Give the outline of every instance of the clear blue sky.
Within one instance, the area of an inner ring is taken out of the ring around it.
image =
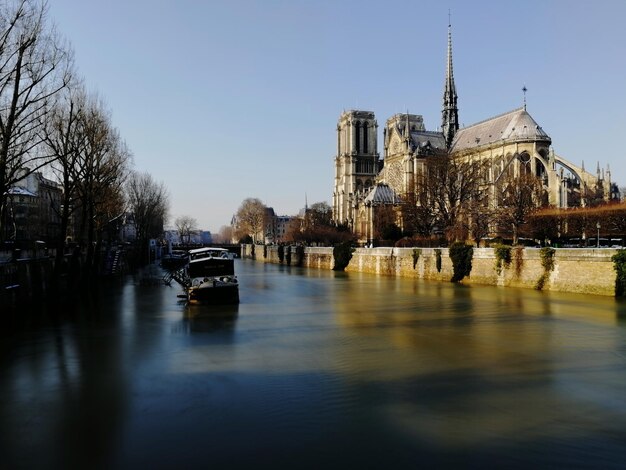
[[[102,96],[112,111],[113,122],[133,152],[135,168],[167,184],[171,198],[171,220],[180,215],[195,216],[201,227],[215,232],[228,223],[245,197],[257,197],[280,214],[296,214],[305,202],[332,201],[337,120],[342,110],[357,108],[375,112],[381,131],[387,118],[400,111],[422,114],[429,130],[439,127],[447,42],[448,8],[452,13],[454,68],[461,124],[468,125],[523,105],[522,87],[526,84],[528,111],[550,136],[556,153],[589,169],[610,164],[614,181],[626,186],[625,146],[622,133],[626,132],[626,1],[584,1],[568,0],[486,1],[319,1],[226,0],[222,1],[94,0],[51,0],[50,17],[74,47],[77,67],[89,89]]]

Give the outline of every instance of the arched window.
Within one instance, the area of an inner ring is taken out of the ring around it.
[[[364,122],[363,125],[363,151],[364,153],[368,153],[368,126],[367,122]]]
[[[530,155],[526,153],[523,153],[518,156],[520,163],[519,171],[520,175],[532,174],[531,164],[531,160]]]

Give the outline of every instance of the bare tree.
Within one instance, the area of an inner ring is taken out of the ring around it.
[[[49,155],[42,148],[42,128],[48,115],[52,98],[70,83],[72,59],[70,49],[63,45],[53,29],[46,24],[48,7],[38,0],[10,0],[0,4],[0,241],[4,238],[4,226],[8,189],[31,173],[37,171],[49,162]]]
[[[417,175],[415,184],[416,188],[403,196],[404,201],[402,209],[403,223],[405,230],[424,236],[432,236],[436,229],[444,233],[447,239],[451,241],[466,238],[468,234],[467,227],[470,210],[473,204],[484,199],[486,188],[484,184],[486,164],[482,160],[459,157],[453,158],[447,155],[429,157],[424,172]]]
[[[327,202],[323,201],[324,202],[318,202],[311,204],[305,216],[305,224],[310,224],[313,226],[330,226],[332,217],[332,209]]]
[[[191,240],[191,235],[193,231],[197,230],[197,223],[196,219],[187,215],[176,218],[175,223],[176,231],[177,229],[181,242],[181,243],[185,243],[185,237],[186,239],[186,243],[189,244]]]
[[[382,204],[374,207],[373,209],[375,213],[373,231],[373,236],[375,239],[389,241],[395,241],[401,237],[401,230],[397,224],[397,214],[396,209],[393,205]]]
[[[433,235],[437,222],[437,211],[435,205],[430,202],[428,191],[423,190],[428,184],[426,175],[418,174],[417,186],[423,189],[419,192],[413,191],[408,192],[402,196],[402,203],[400,208],[404,230],[405,232],[424,237],[428,237]]]
[[[489,204],[487,195],[485,194],[482,199],[472,201],[468,204],[466,212],[467,217],[464,219],[465,231],[469,234],[476,244],[477,247],[480,246],[481,239],[487,237],[492,231],[494,222],[497,220],[497,211],[491,207]]]
[[[541,182],[537,177],[529,173],[522,173],[518,175],[509,174],[502,183],[500,194],[500,199],[498,205],[498,220],[501,226],[505,230],[508,228],[512,231],[513,243],[517,245],[520,227],[525,224],[528,218],[537,208],[541,206],[544,198]]]
[[[428,178],[426,190],[430,198],[428,198],[435,207],[440,227],[446,237],[450,241],[461,239],[466,235],[462,229],[464,220],[468,215],[468,207],[471,202],[481,200],[485,189],[483,185],[485,163],[480,160],[467,159],[462,157],[453,158],[449,156],[433,157],[428,163]]]
[[[83,116],[85,104],[85,97],[82,87],[77,87],[59,96],[54,105],[43,129],[43,141],[52,157],[52,161],[49,168],[53,176],[61,186],[62,192],[60,207],[54,208],[60,221],[59,237],[57,241],[57,257],[59,261],[63,255],[63,248],[68,232],[70,217],[79,204],[77,187],[79,182],[78,176],[81,153],[84,138],[83,127]]]
[[[225,226],[220,227],[217,238],[218,243],[230,243],[232,242],[233,234],[233,230],[231,226],[223,225]]]
[[[137,233],[137,238],[140,244],[147,245],[149,239],[160,237],[163,231],[163,226],[167,218],[169,203],[167,190],[163,182],[157,183],[149,173],[144,173],[132,172],[126,184],[126,195],[128,204],[128,208],[133,217]],[[142,254],[146,250],[141,250]]]
[[[247,198],[242,203],[238,210],[236,215],[239,225],[239,229],[237,234],[240,238],[246,235],[250,235],[255,243],[258,239],[259,235],[263,238],[263,230],[265,226],[266,211],[266,207],[258,198]]]
[[[100,243],[103,229],[112,221],[118,218],[124,211],[123,185],[128,174],[128,166],[131,159],[130,152],[116,130],[111,125],[109,116],[100,100],[92,98],[87,105],[81,117],[81,123],[83,136],[77,175],[78,182],[77,189],[80,198],[81,212],[81,227],[79,238],[88,245],[87,262],[95,268],[96,244]]]

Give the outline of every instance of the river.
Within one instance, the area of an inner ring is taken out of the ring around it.
[[[470,286],[289,267],[237,260],[241,302],[237,307],[188,307],[179,300],[176,286],[143,285],[137,276],[103,286],[95,297],[76,299],[61,311],[23,312],[28,321],[6,327],[0,337],[0,456],[4,468],[406,468],[427,467],[484,468],[626,468],[626,303],[609,298],[506,288]]]

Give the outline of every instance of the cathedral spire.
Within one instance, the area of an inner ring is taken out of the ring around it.
[[[452,57],[452,40],[450,15],[449,13],[448,35],[447,64],[443,98],[442,121],[442,129],[447,146],[450,147],[455,134],[459,127],[458,122],[457,94],[454,81]]]
[[[411,138],[410,129],[409,117],[408,108],[405,116],[405,120],[404,137],[406,142],[407,148],[408,149],[410,149]]]

